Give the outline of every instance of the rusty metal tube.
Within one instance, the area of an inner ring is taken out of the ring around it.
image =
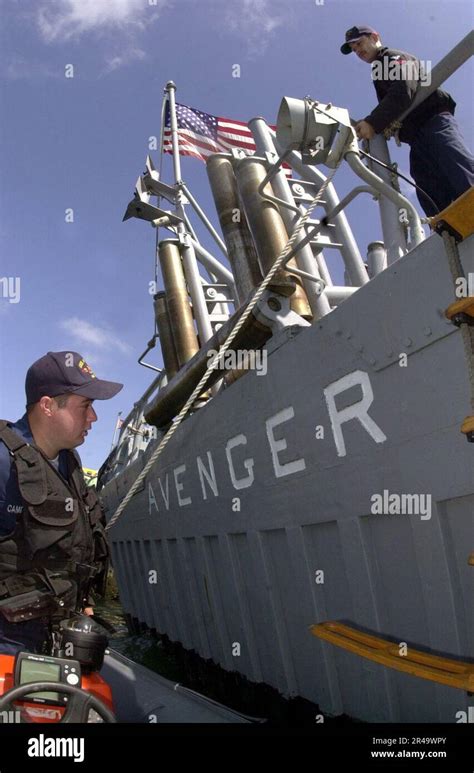
[[[223,154],[212,154],[207,161],[207,172],[227,250],[234,277],[240,304],[246,301],[250,293],[256,288],[263,278],[253,240],[245,218],[241,212],[241,206],[236,181],[230,156]]]
[[[239,161],[236,165],[236,175],[238,187],[252,235],[255,243],[263,272],[267,273],[286,245],[289,237],[278,207],[272,202],[263,198],[258,191],[259,186],[265,178],[267,171],[264,162],[253,158],[246,158]],[[312,315],[309,303],[300,278],[290,273],[292,264],[296,265],[293,259],[287,263],[287,270],[278,271],[272,286],[289,284],[297,285],[291,299],[291,309],[304,318],[311,320]],[[266,184],[264,191],[274,195],[270,184]]]
[[[159,256],[166,296],[167,309],[179,368],[192,358],[199,348],[185,279],[177,240],[168,239],[159,243]]]
[[[163,361],[168,380],[169,382],[179,370],[178,358],[176,354],[175,345],[166,303],[166,292],[160,291],[154,297],[154,304],[155,318],[159,335]]]
[[[208,353],[212,350],[218,351],[223,344],[247,306],[243,305],[206,343],[166,386],[160,391],[153,402],[145,411],[145,419],[149,424],[162,428],[168,425],[181,409],[208,367],[209,361]],[[230,350],[235,351],[243,349],[260,349],[272,334],[271,329],[263,325],[250,315],[232,343]],[[222,370],[216,369],[210,374],[206,389],[221,378],[223,374]]]

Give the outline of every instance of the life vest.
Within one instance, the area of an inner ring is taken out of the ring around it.
[[[0,581],[13,575],[44,570],[47,576],[52,572],[65,573],[76,581],[80,596],[78,604],[88,604],[85,596],[93,578],[103,577],[107,570],[108,550],[102,523],[103,517],[102,508],[95,492],[86,486],[77,457],[72,451],[67,451],[68,483],[61,475],[38,447],[28,442],[9,427],[5,420],[0,420],[0,440],[4,442],[16,467],[19,491],[24,503],[23,513],[17,515],[16,526],[12,534],[0,538]]]

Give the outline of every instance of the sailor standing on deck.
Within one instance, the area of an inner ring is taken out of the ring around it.
[[[455,103],[450,95],[438,88],[400,122],[396,120],[410,105],[419,89],[430,82],[416,57],[405,52],[383,46],[378,33],[370,27],[358,25],[348,30],[345,35],[345,42],[340,49],[343,54],[355,53],[362,60],[371,64],[373,80],[379,104],[367,117],[357,123],[355,127],[359,139],[371,140],[375,134],[383,132],[387,138],[397,134],[400,141],[410,145],[410,172],[416,184],[427,193],[431,201],[418,190],[418,199],[427,216],[432,216],[446,207],[474,184],[474,158],[465,145],[454,117]]]
[[[106,573],[107,549],[102,524],[102,511],[95,492],[86,487],[78,454],[73,449],[82,444],[97,416],[91,402],[112,398],[124,385],[98,379],[81,356],[75,352],[48,352],[29,368],[26,378],[27,413],[16,423],[0,421],[0,654],[14,654],[23,649],[39,652],[47,636],[47,624],[82,609],[90,614],[90,589]]]

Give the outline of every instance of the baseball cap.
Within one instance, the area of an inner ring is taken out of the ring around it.
[[[86,397],[93,400],[103,400],[113,398],[122,388],[124,384],[98,379],[79,352],[63,351],[65,352],[49,352],[31,365],[27,372],[25,386],[27,405],[36,403],[45,395],[52,397],[71,393]]]
[[[352,51],[349,44],[358,40],[365,35],[378,34],[374,29],[368,26],[361,25],[357,26],[354,26],[347,30],[345,34],[345,42],[340,49],[342,53],[346,55],[351,53]]]

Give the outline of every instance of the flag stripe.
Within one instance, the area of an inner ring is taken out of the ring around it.
[[[252,134],[248,126],[245,122],[227,118],[217,117],[184,105],[176,104],[176,113],[179,155],[192,156],[205,162],[210,155],[221,152],[228,152],[235,148],[243,150],[248,156],[256,153],[256,145]],[[163,152],[172,154],[173,150],[169,104],[166,105],[165,125],[163,133]],[[283,163],[284,171],[288,175],[289,164]],[[277,127],[269,126],[273,130]]]

